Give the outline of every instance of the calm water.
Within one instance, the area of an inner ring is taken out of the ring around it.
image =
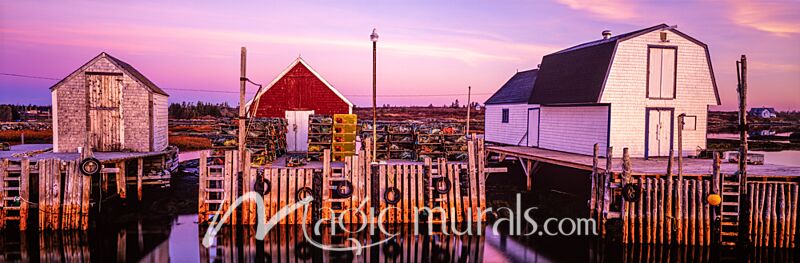
[[[481,236],[425,235],[414,235],[409,226],[393,226],[389,231],[401,233],[390,242],[364,250],[359,256],[352,252],[338,252],[324,251],[312,246],[303,236],[301,227],[285,226],[271,230],[263,241],[255,239],[255,228],[223,228],[211,249],[202,246],[200,240],[207,228],[196,224],[196,214],[156,217],[139,214],[116,215],[114,220],[99,220],[90,232],[68,231],[53,233],[39,233],[32,231],[22,235],[15,231],[5,231],[0,239],[3,256],[0,262],[13,262],[28,258],[30,262],[281,262],[637,262],[644,261],[667,262],[713,262],[723,260],[741,261],[792,262],[799,259],[797,250],[771,250],[723,251],[706,247],[674,247],[647,245],[622,246],[612,241],[604,241],[594,237],[568,237],[512,236],[487,229],[481,229]],[[588,182],[585,174],[572,170],[544,166],[534,177],[534,191],[522,194],[523,208],[538,207],[536,218],[585,216]],[[524,192],[525,180],[518,165],[510,165],[510,174],[493,174],[487,182],[487,198],[489,207],[511,206],[515,193]],[[168,195],[169,202],[161,200],[147,200],[148,192],[144,204],[129,210],[146,211],[169,210],[183,202],[172,200],[179,196],[188,196],[189,201],[197,195],[178,190],[170,189],[161,191],[174,191],[176,195]],[[344,244],[348,238],[354,238],[365,244],[385,239],[385,235],[372,236],[362,233],[346,235],[324,235],[314,240],[326,244]]]
[[[754,153],[764,154],[765,158],[765,163],[771,164],[791,166],[800,166],[800,151],[776,151],[772,152],[762,151],[750,151]]]

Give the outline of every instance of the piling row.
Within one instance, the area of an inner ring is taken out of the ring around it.
[[[343,162],[331,162],[330,150],[323,153],[322,168],[316,167],[247,167],[240,180],[236,175],[238,154],[234,151],[226,152],[224,158],[214,160],[215,164],[208,165],[208,157],[201,154],[198,212],[200,223],[205,223],[215,215],[221,215],[232,209],[231,205],[241,194],[259,189],[263,199],[265,218],[270,218],[282,208],[295,203],[310,195],[315,197],[308,216],[303,219],[303,208],[290,213],[278,224],[299,224],[319,219],[327,223],[340,221],[345,224],[369,222],[393,223],[442,222],[469,220],[475,221],[486,219],[478,212],[485,210],[485,181],[483,140],[468,141],[470,159],[467,163],[449,162],[442,158],[435,160],[428,158],[423,162],[408,162],[370,163],[369,143],[359,155],[345,157]],[[259,222],[258,213],[254,200],[244,199],[241,205],[222,223],[251,225]],[[236,217],[240,212],[242,220],[237,223]]]

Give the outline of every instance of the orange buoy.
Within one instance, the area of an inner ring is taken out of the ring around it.
[[[717,206],[721,203],[721,199],[720,195],[716,194],[711,194],[707,196],[707,201],[710,205]]]

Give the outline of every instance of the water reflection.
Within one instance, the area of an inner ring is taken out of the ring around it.
[[[312,245],[305,237],[300,226],[281,226],[270,231],[263,241],[255,240],[255,228],[245,227],[236,229],[231,227],[222,228],[213,246],[207,249],[197,241],[201,262],[482,262],[485,236],[457,236],[440,234],[424,235],[414,235],[412,227],[405,225],[389,227],[388,233],[400,233],[397,237],[377,246],[366,248],[359,255],[352,251],[335,251],[323,250]],[[387,238],[386,234],[376,231],[376,235],[370,235],[368,231],[347,234],[339,233],[333,235],[326,230],[321,236],[314,237],[314,241],[327,245],[354,245],[347,239],[354,238],[364,245],[376,243]],[[204,226],[201,233],[205,231]]]
[[[223,227],[213,247],[206,248],[200,243],[206,227],[196,225],[196,215],[179,216],[172,222],[139,222],[118,227],[96,229],[89,232],[67,231],[48,233],[27,232],[25,236],[13,231],[4,231],[0,237],[0,262],[358,262],[643,262],[708,262],[731,261],[774,262],[797,262],[799,250],[779,249],[753,249],[738,251],[709,247],[678,247],[647,245],[623,245],[610,241],[604,241],[589,237],[563,237],[513,236],[492,232],[490,227],[481,232],[482,236],[457,236],[440,234],[426,235],[413,235],[413,228],[406,226],[389,227],[389,233],[401,233],[395,239],[382,245],[365,249],[359,256],[351,251],[342,252],[324,251],[312,245],[305,239],[301,228],[294,226],[280,226],[269,232],[263,241],[255,239],[255,229],[248,227]],[[368,235],[366,231],[361,233],[331,235],[327,233],[314,239],[324,244],[349,244],[348,238],[355,238],[361,243],[366,244],[385,239],[386,234]]]

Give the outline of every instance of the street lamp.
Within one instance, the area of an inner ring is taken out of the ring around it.
[[[373,90],[372,94],[373,110],[373,120],[372,131],[373,129],[372,140],[373,140],[372,147],[373,152],[372,155],[372,163],[376,162],[377,144],[377,128],[376,124],[377,120],[376,105],[376,46],[378,39],[378,35],[374,27],[372,33],[370,36],[373,46]]]

